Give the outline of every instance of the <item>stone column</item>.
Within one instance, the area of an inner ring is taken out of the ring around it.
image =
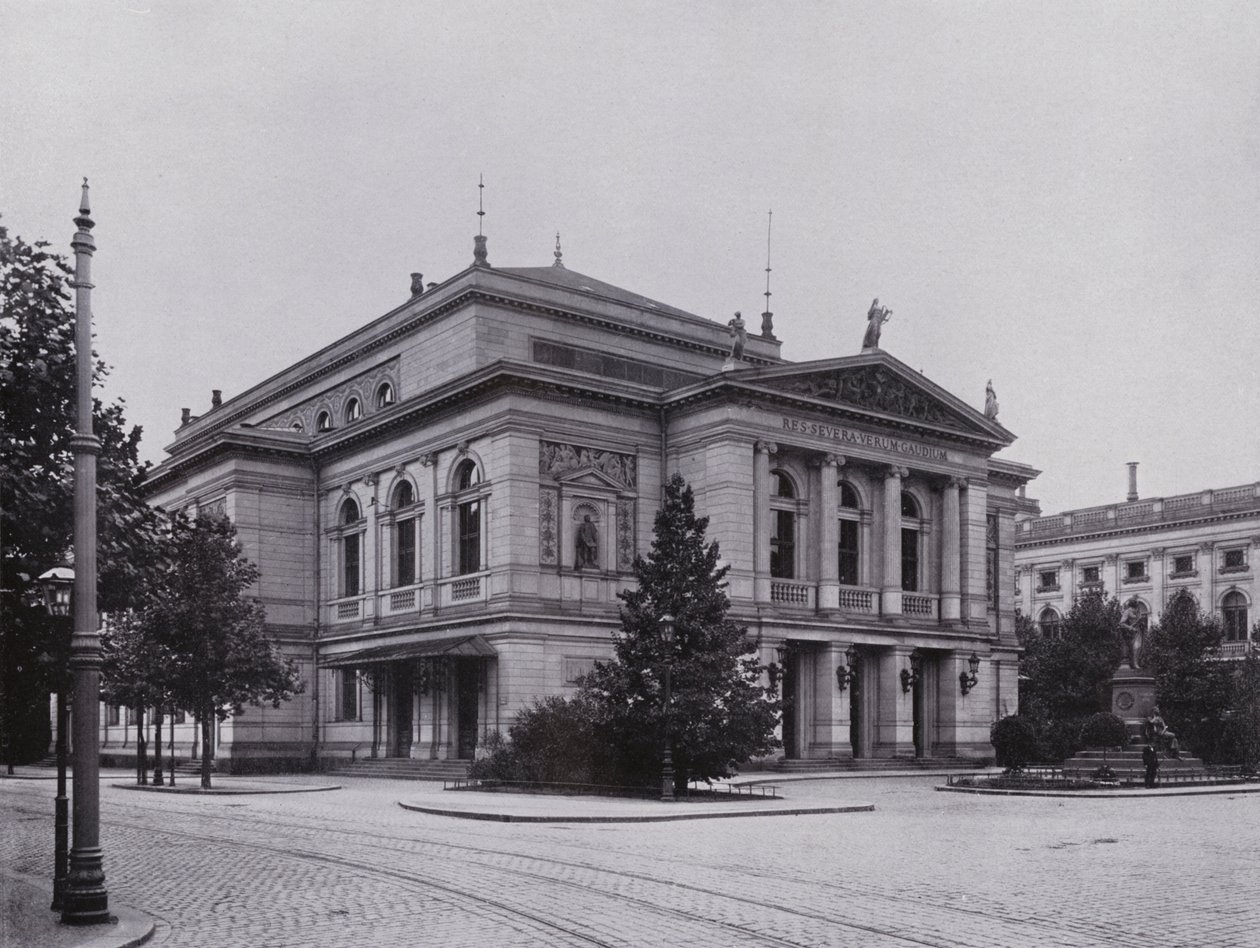
[[[1152,599],[1148,624],[1148,628],[1158,622],[1165,599],[1165,585],[1167,574],[1165,555],[1166,550],[1162,547],[1156,547],[1151,550],[1149,569],[1152,585]]]
[[[418,488],[424,492],[423,497],[424,505],[420,523],[420,535],[418,539],[419,579],[423,583],[420,606],[428,612],[438,606],[437,583],[440,573],[440,516],[436,499],[438,494],[436,454],[425,454],[419,458],[422,469],[427,469],[429,476],[422,474],[417,480]]]
[[[901,540],[901,480],[910,473],[905,467],[891,466],[886,469],[883,496],[883,562],[881,612],[885,615],[902,615]]]
[[[913,726],[913,690],[907,692],[902,690],[900,675],[902,669],[910,668],[909,656],[914,647],[907,645],[899,645],[879,652],[877,672],[878,681],[874,683],[878,694],[877,715],[873,737],[874,745],[872,757],[914,757]]]
[[[754,470],[753,474],[754,498],[753,524],[754,528],[754,600],[759,603],[769,603],[771,590],[770,581],[770,545],[771,523],[770,494],[770,455],[777,452],[777,445],[772,442],[758,440],[755,445]]]
[[[815,666],[814,705],[814,730],[810,756],[821,757],[852,758],[853,752],[850,742],[849,694],[838,690],[836,671],[845,667],[844,645],[840,643],[826,643],[817,654]]]
[[[821,515],[818,604],[820,609],[832,610],[838,608],[839,602],[838,563],[838,469],[846,462],[842,456],[827,454],[821,460]]]
[[[960,491],[965,485],[965,480],[955,477],[949,477],[943,490],[942,556],[940,576],[941,608],[941,620],[948,622],[958,622],[961,617],[961,530]],[[1000,577],[995,577],[994,582],[1000,581]]]

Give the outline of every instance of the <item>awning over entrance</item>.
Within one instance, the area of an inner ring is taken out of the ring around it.
[[[361,667],[366,665],[422,658],[447,657],[493,657],[498,654],[480,634],[464,637],[385,645],[322,657],[319,663],[321,667],[331,668],[344,667]]]

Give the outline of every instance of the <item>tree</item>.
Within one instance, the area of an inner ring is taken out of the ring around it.
[[[47,654],[47,624],[29,604],[38,599],[33,580],[71,553],[73,529],[73,457],[69,442],[76,428],[74,318],[66,285],[70,270],[63,257],[48,252],[46,242],[29,244],[0,226],[0,590],[0,648],[7,659],[0,719],[6,743],[36,731],[42,717],[46,734],[48,679],[63,677],[57,669],[45,675],[13,673],[25,656]],[[127,428],[121,403],[103,405],[94,399],[94,430],[102,445],[98,461],[98,606],[109,613],[129,606],[151,576],[158,516],[142,499],[139,488],[148,468],[138,458],[140,428]],[[98,386],[107,374],[103,362],[95,361],[93,378]]]
[[[242,712],[245,704],[271,703],[274,708],[304,689],[293,661],[282,659],[265,629],[265,613],[262,604],[244,594],[258,579],[258,569],[243,557],[232,522],[225,517],[200,515],[194,520],[176,517],[171,528],[171,563],[143,609],[142,626],[152,634],[151,646],[167,658],[166,684],[175,705],[195,713],[202,725],[202,788],[211,788],[209,749],[214,722]]]
[[[1110,712],[1100,712],[1087,717],[1081,729],[1081,743],[1087,747],[1100,747],[1103,751],[1103,763],[1102,772],[1110,774],[1106,753],[1108,748],[1123,747],[1129,740],[1128,731],[1124,721]]]
[[[650,552],[633,563],[638,587],[621,593],[621,628],[614,636],[614,658],[597,664],[583,685],[597,708],[596,734],[604,746],[615,749],[621,781],[647,785],[658,779],[664,735],[669,733],[678,790],[685,789],[688,780],[709,780],[730,775],[751,757],[768,753],[776,744],[773,734],[780,708],[776,692],[760,684],[764,669],[746,640],[746,630],[727,618],[729,603],[722,581],[729,567],[719,566],[718,543],[705,541],[708,519],[695,517],[693,491],[677,473],[666,483],[664,503],[655,520],[655,534]],[[666,648],[660,636],[660,616],[674,615],[677,628],[672,646]],[[663,679],[666,661],[671,667],[673,688],[670,709],[664,710]]]
[[[1213,763],[1219,759],[1225,719],[1234,699],[1234,670],[1231,663],[1220,660],[1220,645],[1224,635],[1221,624],[1215,617],[1203,613],[1193,595],[1183,588],[1171,597],[1158,623],[1148,636],[1144,664],[1155,677],[1156,696],[1162,715],[1184,746],[1189,746],[1195,754]]]
[[[1233,755],[1247,773],[1255,773],[1260,767],[1260,657],[1253,648],[1249,650],[1238,666],[1236,673],[1233,709],[1229,722],[1234,754]],[[1260,622],[1253,628],[1252,641],[1260,641]]]

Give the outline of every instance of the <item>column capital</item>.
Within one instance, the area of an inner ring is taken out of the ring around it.
[[[884,475],[886,479],[901,478],[909,477],[909,469],[905,467],[894,465],[889,465],[885,470]]]
[[[822,468],[831,467],[837,468],[842,467],[846,464],[847,459],[842,455],[827,453],[829,454],[816,455],[811,459],[811,463],[815,466]]]
[[[776,454],[778,450],[777,444],[771,441],[758,439],[754,445],[756,453],[772,454]]]
[[[1152,556],[1158,557],[1162,557],[1165,552],[1165,547],[1156,547],[1151,549]]]
[[[428,453],[418,456],[419,463],[424,467],[431,467],[436,465],[437,461],[437,455],[434,453]]]
[[[945,479],[944,487],[947,489],[955,489],[960,491],[968,489],[968,482],[965,477],[955,476],[950,476]]]
[[[1060,566],[1063,569],[1068,570],[1072,569],[1075,561],[1069,558],[1061,561]]]

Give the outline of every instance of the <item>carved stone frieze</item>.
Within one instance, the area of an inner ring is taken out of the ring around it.
[[[768,384],[789,392],[809,397],[839,402],[879,412],[901,416],[932,424],[955,428],[963,427],[950,411],[931,395],[909,384],[884,366],[874,365],[775,381]]]
[[[598,471],[623,488],[634,490],[637,486],[637,458],[633,455],[596,449],[565,443],[542,441],[540,445],[539,470],[541,475],[556,479],[569,472],[588,469]]]
[[[539,490],[539,548],[540,564],[544,566],[556,566],[558,562],[559,529],[558,522],[558,492],[556,488],[542,486]]]

